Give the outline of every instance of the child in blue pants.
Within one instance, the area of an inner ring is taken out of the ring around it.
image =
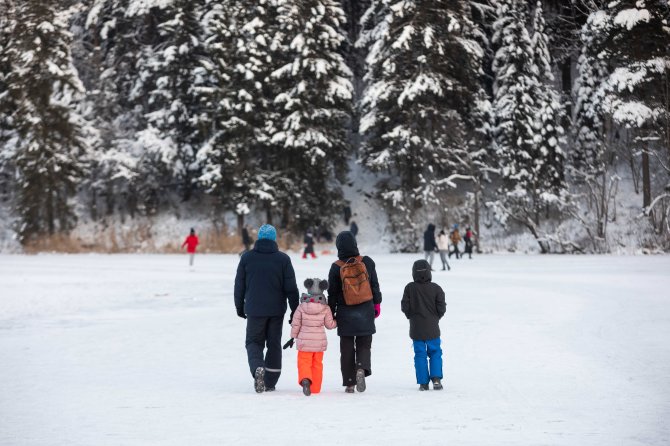
[[[425,260],[419,260],[414,263],[412,271],[414,281],[406,285],[401,302],[401,309],[410,322],[410,337],[413,341],[415,355],[414,360],[417,382],[421,391],[429,390],[429,382],[432,381],[434,390],[442,390],[442,356],[439,321],[445,313],[446,309],[445,293],[440,286],[432,282],[431,268],[429,263]]]

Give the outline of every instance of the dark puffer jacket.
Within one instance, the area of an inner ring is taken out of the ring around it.
[[[374,262],[370,257],[364,256],[362,260],[366,267],[373,295],[373,300],[352,306],[346,305],[344,301],[340,273],[340,268],[336,263],[332,264],[329,274],[328,302],[335,317],[338,325],[338,336],[363,336],[375,334],[376,330],[374,319],[375,313],[374,304],[380,304],[382,300]],[[360,255],[355,238],[350,231],[343,231],[336,237],[336,246],[338,250],[338,258],[343,261]]]
[[[437,249],[437,246],[435,238],[435,227],[433,224],[429,224],[426,231],[424,233],[424,251],[433,251]]]
[[[294,271],[289,256],[279,251],[276,242],[268,239],[261,239],[256,241],[253,249],[242,256],[236,273],[234,292],[235,305],[238,310],[243,308],[246,316],[259,317],[280,316],[284,315],[287,309],[287,300],[292,312],[297,308],[299,294]]]
[[[412,273],[414,282],[409,283],[405,288],[401,302],[401,309],[410,321],[410,338],[414,340],[430,340],[440,337],[439,321],[446,311],[445,293],[439,285],[431,282],[432,278],[430,264],[425,260],[418,260],[413,264]]]

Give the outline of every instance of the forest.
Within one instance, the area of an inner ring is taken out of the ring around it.
[[[371,198],[383,213],[390,251],[414,252],[426,222],[467,222],[485,243],[485,234],[529,233],[539,252],[609,253],[625,240],[613,227],[635,227],[634,249],[670,251],[670,1],[666,0],[93,0],[0,0],[0,219],[21,245],[28,246],[56,234],[67,234],[86,222],[131,220],[195,209],[209,218],[235,222],[230,229],[239,231],[246,222],[263,220],[297,235],[316,224],[334,228],[350,198],[343,189],[359,181],[373,181]]]

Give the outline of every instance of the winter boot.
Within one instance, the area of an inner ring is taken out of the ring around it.
[[[301,381],[304,396],[310,396],[311,394],[311,381],[308,379],[306,378]]]
[[[427,384],[420,384],[419,389],[419,391],[428,391],[429,389],[429,385]]]
[[[365,377],[365,373],[363,369],[357,369],[356,374],[356,390],[359,392],[364,392],[366,389]]]
[[[354,393],[354,387],[353,385],[351,386],[347,386],[345,389],[345,393]]]
[[[256,393],[260,393],[264,392],[265,388],[265,384],[264,379],[265,369],[262,367],[258,367],[255,372],[254,377],[254,386]]]
[[[442,390],[443,388],[440,378],[434,377],[433,379],[432,377],[433,389],[436,390]]]

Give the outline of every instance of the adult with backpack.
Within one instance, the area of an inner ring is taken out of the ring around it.
[[[329,274],[328,303],[337,322],[338,337],[340,337],[341,371],[346,393],[353,393],[355,388],[359,393],[366,390],[365,378],[371,375],[371,350],[372,336],[376,331],[374,319],[380,315],[381,294],[374,262],[370,257],[360,255],[354,235],[349,231],[342,231],[336,239],[339,260],[332,264]]]

